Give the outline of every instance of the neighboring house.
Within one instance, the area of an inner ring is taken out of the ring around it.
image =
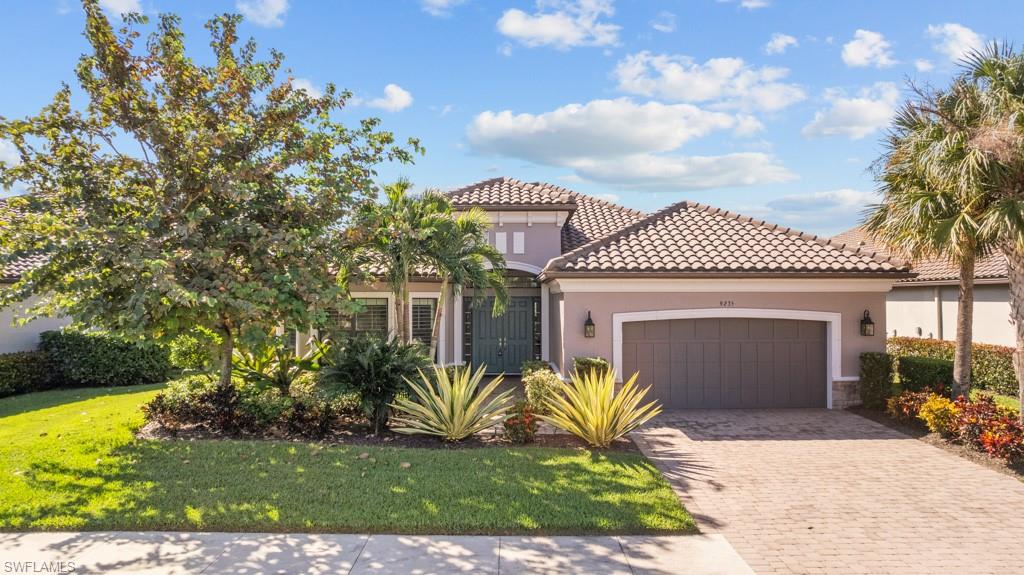
[[[18,314],[15,307],[0,309],[0,353],[7,353],[34,350],[38,345],[40,332],[57,329],[70,323],[69,318],[46,318],[38,319],[22,326],[14,326],[14,321]],[[37,256],[24,258],[16,261],[0,272],[0,289],[6,289],[6,286],[18,280],[20,274],[36,266],[41,262],[41,258]]]
[[[440,360],[448,364],[486,364],[490,372],[518,373],[525,359],[547,360],[563,375],[571,371],[574,356],[601,356],[609,359],[620,374],[640,373],[639,379],[667,407],[840,407],[855,402],[861,352],[885,350],[886,295],[895,283],[912,275],[900,262],[813,236],[691,202],[680,202],[650,215],[548,184],[496,178],[448,192],[457,210],[479,207],[489,212],[493,225],[489,239],[507,259],[511,303],[505,315],[493,318],[489,303],[474,307],[468,294],[453,300],[449,294],[441,329]],[[356,317],[338,318],[331,330],[387,333],[394,328],[392,297],[384,284],[352,288],[365,307]],[[436,278],[416,277],[411,312],[414,336],[428,338],[439,289]],[[861,335],[866,312],[876,328],[873,335]],[[585,332],[588,319],[594,324],[592,338]]]
[[[930,259],[912,262],[911,266],[917,277],[899,280],[887,297],[887,334],[893,336],[906,336],[955,340],[958,309],[959,269],[945,259]],[[1014,346],[1016,341],[1015,329],[1010,319],[1008,273],[1006,260],[1001,254],[995,253],[979,259],[975,267],[975,296],[973,330],[973,341],[980,343]],[[858,227],[834,236],[833,241],[864,251],[873,251],[885,256],[887,252]]]

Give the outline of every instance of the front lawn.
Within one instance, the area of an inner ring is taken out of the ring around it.
[[[545,448],[487,448],[450,450],[340,446],[321,447],[313,443],[248,441],[166,441],[134,439],[133,431],[143,422],[138,406],[152,398],[160,386],[128,388],[64,390],[0,399],[0,530],[172,530],[438,533],[609,533],[694,532],[696,527],[656,468],[640,454]]]

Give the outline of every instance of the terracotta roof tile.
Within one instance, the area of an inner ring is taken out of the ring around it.
[[[575,201],[577,207],[572,216],[562,228],[562,251],[567,252],[593,241],[603,238],[645,218],[647,214],[576,192],[570,192],[571,196]]]
[[[564,188],[539,182],[527,183],[512,178],[500,177],[476,183],[447,193],[455,207],[482,206],[535,207],[575,207],[575,203],[570,192]]]
[[[691,202],[681,202],[664,209],[605,238],[582,246],[553,261],[546,272],[632,272],[641,273],[664,272],[703,273],[756,272],[776,273],[891,274],[906,273],[907,269],[900,262],[858,250],[847,250],[825,238],[804,234],[715,208]]]
[[[22,274],[35,268],[41,265],[45,262],[45,256],[41,254],[37,254],[16,259],[9,264],[3,267],[2,274],[0,274],[0,280],[7,282],[13,282],[18,280]]]
[[[916,277],[900,280],[900,283],[943,282],[954,282],[959,280],[959,268],[954,264],[943,258],[928,258],[911,262],[910,266]],[[976,263],[975,270],[975,280],[996,280],[1008,278],[1007,262],[1001,253],[993,253],[979,259]],[[835,236],[832,240],[837,243],[843,243],[852,248],[860,247],[862,250],[875,251],[881,254],[887,254],[889,250],[874,240],[862,227],[858,226]]]

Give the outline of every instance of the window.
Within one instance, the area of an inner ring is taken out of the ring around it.
[[[513,254],[525,254],[525,232],[513,232]]]
[[[324,331],[331,338],[350,337],[360,335],[374,335],[385,339],[388,335],[388,298],[355,298],[361,305],[361,311],[348,315],[335,310],[328,311],[328,321]]]
[[[430,346],[433,330],[433,322],[436,311],[437,300],[434,298],[413,298],[411,309],[411,324],[412,336],[414,340],[419,341],[425,345]]]
[[[507,236],[506,232],[496,232],[494,246],[499,253],[503,254],[507,254]]]

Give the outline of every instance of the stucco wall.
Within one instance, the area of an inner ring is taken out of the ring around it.
[[[941,338],[948,340],[955,340],[958,290],[957,286],[918,286],[894,288],[887,297],[888,335]],[[1006,285],[975,285],[975,297],[973,331],[973,342],[1010,346],[1015,345],[1015,334],[1010,320],[1009,291]],[[939,308],[937,301],[941,302],[941,335],[939,328]]]
[[[837,312],[842,314],[842,334],[841,375],[846,378],[859,376],[859,356],[863,351],[884,351],[886,317],[885,294],[881,292],[773,293],[744,292],[730,293],[601,293],[573,292],[564,294],[564,333],[562,339],[564,361],[569,364],[573,357],[598,355],[609,359],[613,358],[612,339],[612,314],[618,312],[653,311],[679,309],[720,308],[723,301],[730,301],[735,308],[802,310]],[[860,321],[866,308],[876,325],[876,335],[872,337],[860,336]],[[596,325],[596,338],[585,338],[583,332],[583,325],[589,310]]]
[[[536,223],[531,226],[524,223],[506,223],[500,226],[496,225],[492,226],[488,236],[491,244],[495,244],[495,234],[500,232],[506,234],[507,249],[505,255],[510,268],[515,268],[515,262],[528,264],[537,268],[543,268],[550,259],[561,255],[561,227],[553,223]],[[524,234],[524,254],[514,254],[514,235],[517,231]]]
[[[24,326],[11,325],[18,313],[15,307],[0,310],[0,353],[7,353],[33,350],[37,348],[39,340],[39,334],[45,331],[59,329],[71,323],[68,318],[44,318],[33,321]]]

